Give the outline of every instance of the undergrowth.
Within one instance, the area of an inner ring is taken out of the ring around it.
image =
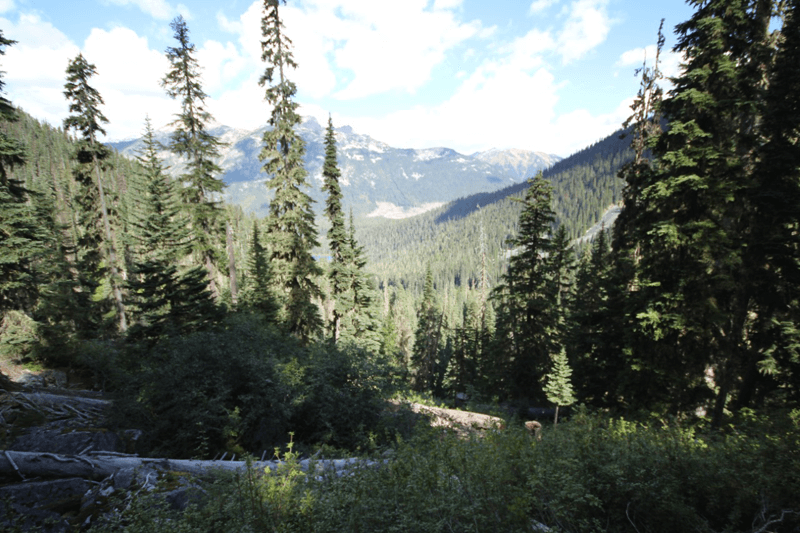
[[[354,468],[340,476],[304,470],[291,445],[278,469],[265,471],[251,467],[238,475],[219,478],[208,490],[204,502],[181,515],[168,516],[171,532],[265,531],[294,532],[525,532],[536,531],[575,532],[787,532],[800,530],[800,432],[797,416],[775,416],[770,420],[745,420],[722,431],[706,432],[673,424],[652,426],[579,411],[567,423],[546,427],[540,442],[521,430],[512,428],[469,440],[436,430],[425,431],[408,440],[397,438],[391,458]],[[144,501],[132,505],[116,522],[115,531],[157,531],[165,519],[164,509]]]

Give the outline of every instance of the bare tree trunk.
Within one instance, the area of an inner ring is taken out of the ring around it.
[[[93,159],[95,168],[102,218],[105,232],[107,253],[111,274],[111,284],[118,315],[120,332],[125,333],[127,330],[127,322],[125,309],[121,290],[119,284],[120,279],[117,264],[116,252],[113,240],[113,235],[111,229],[102,181],[101,172],[96,158],[93,154]]]
[[[235,308],[238,302],[238,296],[237,277],[235,259],[234,249],[233,230],[230,221],[226,221],[226,231],[227,247],[229,263],[229,275],[232,304]]]

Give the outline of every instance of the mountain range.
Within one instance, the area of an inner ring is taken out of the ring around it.
[[[412,149],[392,147],[367,135],[356,133],[349,125],[335,128],[337,152],[345,210],[352,208],[355,215],[391,218],[404,218],[441,206],[450,201],[478,193],[496,191],[523,180],[561,160],[560,156],[525,150],[492,150],[466,155],[449,148]],[[263,145],[262,138],[267,126],[251,131],[222,126],[213,127],[210,132],[226,144],[220,151],[218,163],[224,172],[222,178],[227,185],[224,195],[225,202],[241,205],[245,210],[262,216],[267,213],[271,193],[264,184],[267,177],[262,171],[258,155]],[[308,172],[311,198],[316,202],[315,210],[319,213],[326,197],[321,188],[323,183],[322,172],[325,150],[324,141],[325,129],[314,117],[306,117],[297,130],[306,143],[305,167]],[[132,157],[143,148],[142,139],[108,143],[124,155]],[[181,162],[166,149],[159,154],[172,175],[179,175],[183,169]],[[155,133],[155,139],[163,144],[168,144],[169,132],[161,129]]]

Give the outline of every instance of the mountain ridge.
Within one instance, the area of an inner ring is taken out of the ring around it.
[[[355,132],[350,125],[335,128],[337,151],[345,209],[352,208],[356,216],[382,216],[388,212],[393,219],[409,216],[471,194],[499,190],[550,166],[562,159],[557,155],[514,149],[508,153],[495,149],[468,155],[446,147],[417,149],[393,147],[368,135]],[[223,125],[216,125],[209,131],[225,144],[217,162],[224,171],[222,178],[227,186],[224,199],[260,216],[267,213],[271,193],[264,185],[267,177],[261,170],[262,164],[258,159],[266,126],[253,130],[238,129]],[[325,195],[322,189],[322,164],[324,160],[324,129],[314,117],[306,117],[298,128],[298,132],[306,142],[305,166],[310,184],[309,194],[318,206],[324,205]],[[108,143],[126,157],[133,157],[143,146],[140,139]],[[165,148],[158,153],[172,175],[178,176],[185,166]],[[167,145],[170,133],[163,129],[156,132],[156,140]]]

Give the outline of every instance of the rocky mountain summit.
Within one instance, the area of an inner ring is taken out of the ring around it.
[[[356,133],[349,125],[336,128],[337,150],[345,209],[352,208],[357,216],[382,216],[396,218],[417,214],[458,198],[482,192],[491,192],[533,176],[537,171],[549,167],[562,158],[554,155],[520,150],[494,150],[467,155],[448,148],[413,149],[392,147],[367,135]],[[222,149],[219,164],[225,171],[223,178],[227,186],[224,199],[260,215],[266,214],[271,194],[264,185],[267,177],[261,170],[262,164],[258,159],[266,126],[252,131],[236,129],[221,125],[210,131],[227,145]],[[319,212],[324,202],[322,168],[324,157],[324,127],[314,117],[307,117],[298,130],[306,142],[306,166],[311,186],[310,194]],[[132,157],[143,147],[141,139],[110,144],[123,154]],[[160,155],[172,174],[177,176],[182,170],[182,164],[165,149]],[[165,145],[168,141],[169,131],[159,131],[155,138]]]

